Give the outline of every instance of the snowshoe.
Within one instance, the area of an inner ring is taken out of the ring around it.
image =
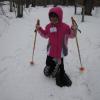
[[[48,77],[50,77],[50,76],[52,73],[54,68],[50,66],[45,66],[44,71],[44,75]]]
[[[54,69],[52,73],[52,77],[55,78],[57,73],[60,69],[59,70],[59,65],[57,64]]]
[[[61,71],[59,70],[56,75],[56,85],[60,86],[61,87],[65,86],[70,87],[72,84],[72,82],[65,72],[62,74],[61,75]]]

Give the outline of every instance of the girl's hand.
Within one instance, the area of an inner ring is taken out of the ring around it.
[[[77,26],[72,24],[71,28],[75,33],[77,30]]]
[[[36,30],[37,32],[40,28],[40,25],[36,24]]]

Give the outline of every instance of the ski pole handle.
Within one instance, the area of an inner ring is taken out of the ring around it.
[[[37,21],[36,25],[40,25],[40,20],[38,18]],[[36,28],[34,32],[36,33],[37,32]]]
[[[72,24],[77,26],[78,28],[78,26],[74,18],[72,17],[71,16]]]
[[[73,17],[71,17],[72,23],[74,25],[76,25],[78,31],[81,33],[81,31],[78,27],[77,23]]]

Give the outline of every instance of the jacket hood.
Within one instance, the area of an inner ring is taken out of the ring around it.
[[[61,8],[59,7],[54,7],[50,9],[48,15],[52,12],[57,14],[58,18],[59,18],[59,22],[62,22],[63,14],[63,12]]]

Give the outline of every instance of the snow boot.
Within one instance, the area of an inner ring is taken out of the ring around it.
[[[64,71],[63,75],[61,72],[61,70],[59,70],[56,75],[56,85],[61,87],[65,86],[70,87],[72,84],[72,82],[68,76]]]

